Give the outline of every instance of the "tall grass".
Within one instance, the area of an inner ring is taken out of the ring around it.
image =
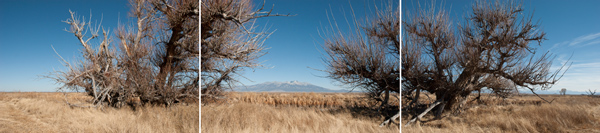
[[[600,99],[583,96],[543,96],[547,99],[556,99],[552,104],[544,103],[537,104],[538,97],[533,96],[519,96],[500,101],[499,99],[487,98],[481,103],[472,103],[471,107],[463,113],[456,116],[452,115],[448,115],[440,120],[422,123],[407,127],[402,127],[402,132],[497,132],[541,132],[545,133],[550,132],[555,132],[559,133],[568,132],[600,132]],[[406,123],[410,117],[405,115],[402,119],[402,123]]]
[[[399,125],[392,125],[381,128],[377,126],[385,119],[383,117],[375,115],[373,109],[369,108],[379,104],[367,98],[366,95],[359,93],[263,93],[241,92],[233,92],[226,95],[227,99],[219,103],[205,103],[201,110],[201,131],[209,133],[216,132],[293,132],[303,133],[322,132],[358,133],[371,132],[399,132]],[[398,99],[391,99],[390,104],[399,104]]]
[[[64,97],[62,93],[0,93],[0,125],[0,132],[104,132],[185,132],[199,132],[199,106],[195,104],[185,105],[176,105],[169,108],[148,106],[139,108],[135,111],[128,108],[117,109],[111,108],[104,108],[103,110],[92,108],[72,108],[64,103]],[[86,103],[84,102],[90,98],[80,93],[71,93],[69,97],[70,102]]]
[[[376,125],[382,120],[353,117],[350,112],[332,113],[315,108],[303,108],[291,106],[277,107],[264,104],[246,103],[233,103],[231,104],[212,104],[201,107],[201,131],[206,133],[227,132],[278,133],[315,133],[313,132],[350,133],[383,132],[395,133],[399,132],[398,126],[390,126],[381,128]]]
[[[228,96],[227,102],[232,103],[247,103],[262,104],[278,106],[285,106],[308,107],[335,108],[362,107],[369,107],[373,106],[381,104],[367,98],[365,94],[359,93],[293,93],[265,93],[267,92],[259,93],[245,92],[241,93],[237,92],[233,92],[226,95]],[[390,98],[389,105],[399,105],[399,100],[394,98]],[[397,95],[396,93],[391,95]]]

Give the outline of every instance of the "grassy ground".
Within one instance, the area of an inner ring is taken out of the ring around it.
[[[366,99],[363,95],[354,93],[341,94],[337,93],[232,93],[227,96],[228,99],[218,103],[204,104],[200,113],[198,105],[177,105],[170,108],[146,106],[134,111],[128,108],[121,109],[107,108],[103,110],[91,108],[72,108],[65,105],[63,93],[24,93],[0,93],[0,132],[198,132],[201,128],[202,132],[351,132],[399,132],[397,123],[381,128],[377,126],[384,118],[373,114],[373,110],[366,107],[377,104]],[[402,132],[579,132],[600,132],[600,99],[586,96],[571,96],[545,95],[545,99],[555,99],[552,104],[536,102],[540,99],[534,96],[517,96],[503,100],[490,97],[483,97],[483,102],[473,102],[468,104],[469,108],[459,115],[446,115],[440,120],[425,122],[420,122],[407,127],[402,127]],[[69,99],[70,103],[83,103],[91,98],[79,93],[69,93]],[[403,114],[401,124],[406,123],[411,116]],[[423,120],[429,120],[433,116],[427,115]],[[202,122],[199,128],[199,118]],[[422,101],[427,103],[427,98]]]
[[[148,106],[139,108],[135,111],[129,108],[116,109],[107,107],[102,110],[94,108],[72,108],[65,104],[63,93],[42,93],[20,92],[18,93],[0,93],[0,125],[0,132],[94,132],[138,132],[142,133],[157,132],[199,132],[199,107],[197,104],[183,105],[176,105],[170,108]],[[83,103],[91,98],[80,93],[68,93],[70,103]]]
[[[446,132],[450,133],[459,132],[541,132],[555,132],[559,133],[572,132],[600,132],[600,98],[595,97],[569,95],[565,96],[553,95],[542,96],[549,100],[556,99],[551,104],[540,102],[538,97],[530,95],[525,96],[517,96],[503,100],[491,97],[485,98],[483,102],[467,104],[472,107],[468,109],[459,115],[447,115],[440,120],[419,123],[406,127],[402,127],[402,132],[431,132],[442,133]],[[410,115],[402,115],[402,124],[407,123],[410,118]],[[424,120],[429,120],[432,116],[428,115]]]
[[[381,128],[377,125],[382,122],[384,118],[367,115],[373,111],[362,106],[372,104],[365,98],[361,94],[349,93],[342,94],[338,93],[230,93],[227,97],[228,99],[221,103],[204,104],[201,109],[201,131],[209,133],[218,132],[268,132],[279,133],[283,132],[302,133],[322,132],[349,133],[384,132],[395,133],[399,132],[398,125],[385,126]]]

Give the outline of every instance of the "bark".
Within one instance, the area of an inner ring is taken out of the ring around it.
[[[414,107],[413,103],[414,104],[418,104],[418,102],[420,95],[420,89],[416,89],[416,93],[414,99],[410,102],[412,103],[407,104],[411,107]]]
[[[383,108],[387,106],[388,105],[389,97],[389,90],[385,90],[384,99],[381,104],[378,110],[379,111]]]
[[[423,112],[411,120],[406,124],[403,126],[408,126],[412,123],[416,121],[417,119],[420,120],[424,115],[430,111],[435,107],[441,103],[443,102],[439,100],[434,103],[428,108]]]
[[[435,119],[437,119],[441,118],[441,116],[443,112],[445,107],[448,102],[442,102],[440,106],[439,106],[437,111],[436,109],[435,115]]]

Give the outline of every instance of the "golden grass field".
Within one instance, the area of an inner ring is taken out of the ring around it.
[[[285,132],[298,133],[328,132],[335,133],[367,133],[372,132],[395,133],[399,132],[398,125],[385,126],[380,128],[378,125],[383,121],[383,118],[363,115],[370,112],[362,108],[373,103],[366,99],[363,95],[355,93],[263,93],[241,92],[232,92],[226,95],[227,99],[219,103],[204,103],[201,109],[201,131],[206,133],[227,132],[276,133],[281,133]],[[398,99],[391,102],[398,104]]]
[[[375,103],[359,93],[249,93],[233,92],[226,95],[227,99],[214,103],[203,103],[199,113],[199,106],[195,104],[179,104],[169,108],[148,106],[139,108],[135,111],[129,108],[116,109],[107,107],[103,109],[87,108],[72,108],[65,104],[63,93],[10,92],[0,94],[0,132],[136,132],[205,132],[209,133],[220,132],[340,132],[348,133],[357,132],[399,132],[397,122],[389,126],[377,127],[385,118],[375,115],[368,115],[374,113],[367,108]],[[529,95],[521,95],[502,100],[494,97],[482,96],[483,102],[476,102],[468,103],[469,108],[459,115],[446,115],[440,120],[425,122],[420,122],[407,127],[402,127],[402,132],[433,132],[437,133],[474,132],[600,132],[600,98],[576,95],[561,96],[557,95],[542,95],[547,99],[556,99],[552,104],[540,102],[539,98]],[[80,93],[68,93],[70,103],[84,103],[91,98]],[[409,120],[410,115],[402,115],[401,124],[405,124]],[[392,104],[400,103],[394,98],[390,98]],[[428,120],[433,117],[427,114],[423,120]],[[422,102],[428,102],[426,98]]]
[[[148,106],[138,108],[136,111],[129,108],[124,108],[118,109],[107,107],[102,109],[90,108],[71,108],[65,102],[63,93],[47,93],[25,92],[5,92],[0,94],[0,133],[25,132],[42,132],[46,133],[59,132],[83,132],[87,133],[102,132],[123,132],[144,133],[159,132],[163,133],[190,132],[199,132],[199,104],[193,104],[186,105],[182,104],[175,105],[169,108]],[[68,93],[69,103],[84,103],[92,98],[80,93]]]
[[[546,100],[556,99],[551,104],[542,102],[537,96],[528,95],[516,96],[503,100],[494,97],[484,96],[482,102],[466,104],[471,107],[460,114],[456,116],[452,115],[447,115],[440,120],[416,124],[406,127],[402,127],[402,132],[411,133],[433,133],[480,132],[506,132],[525,133],[529,132],[550,133],[554,132],[559,133],[568,133],[591,132],[596,133],[600,132],[600,98],[578,95],[568,95],[564,96],[556,95],[542,95]],[[408,115],[402,115],[402,124],[407,123],[410,119]],[[433,117],[427,114],[424,120],[428,120]]]

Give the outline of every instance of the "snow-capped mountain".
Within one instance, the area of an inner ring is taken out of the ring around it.
[[[275,81],[273,82],[267,82],[254,85],[244,86],[239,86],[235,89],[233,90],[240,92],[349,92],[346,90],[333,90],[314,85],[306,82],[293,81],[279,82]]]

